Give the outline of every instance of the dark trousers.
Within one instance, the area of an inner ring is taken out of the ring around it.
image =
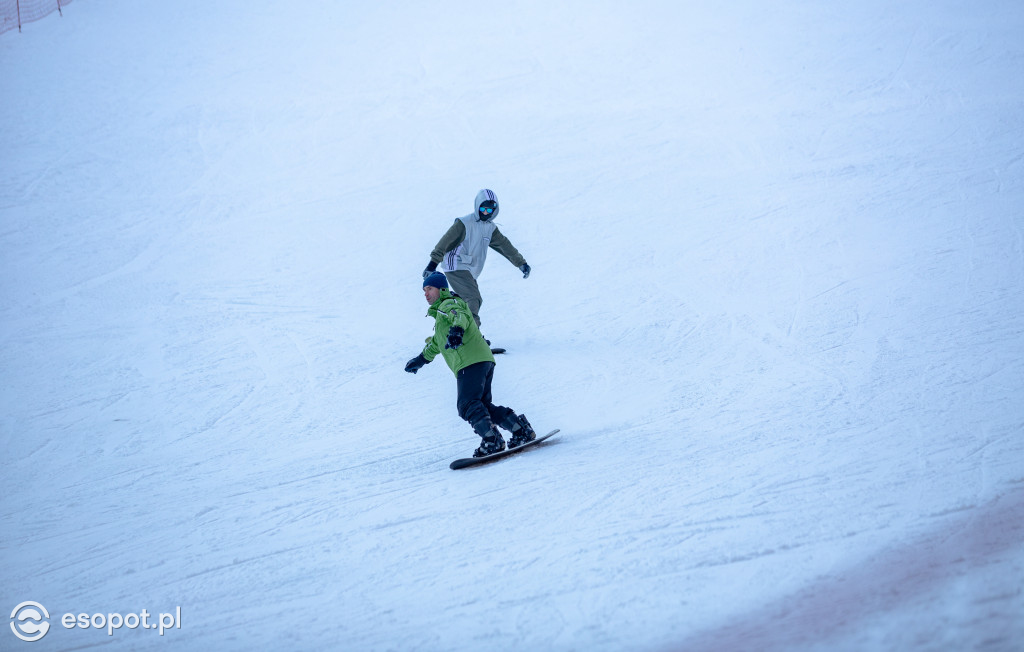
[[[457,406],[460,417],[469,422],[477,433],[482,436],[491,429],[492,425],[505,423],[515,413],[510,408],[494,405],[492,401],[491,387],[495,364],[489,361],[473,364],[457,372],[458,401]]]

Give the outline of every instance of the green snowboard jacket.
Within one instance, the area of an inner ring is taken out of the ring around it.
[[[456,374],[467,366],[485,361],[494,362],[494,357],[474,320],[467,304],[462,298],[452,294],[447,288],[441,288],[438,300],[428,308],[427,316],[435,318],[434,335],[426,339],[426,345],[421,354],[429,363],[440,353],[451,370]],[[464,329],[463,344],[456,349],[446,348],[449,329],[453,326],[458,326]]]

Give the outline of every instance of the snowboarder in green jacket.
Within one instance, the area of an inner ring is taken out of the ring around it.
[[[430,260],[423,272],[424,278],[435,271],[441,263],[453,290],[467,302],[477,326],[481,324],[479,315],[482,299],[477,280],[483,269],[489,249],[494,249],[521,270],[524,279],[529,277],[531,269],[522,255],[505,235],[501,233],[494,221],[500,211],[496,194],[491,189],[481,189],[474,199],[474,212],[456,219],[453,224],[440,239],[430,254]]]
[[[495,361],[488,345],[482,336],[467,304],[461,297],[449,290],[446,275],[435,271],[423,280],[424,297],[430,306],[426,315],[435,319],[433,335],[426,339],[426,345],[421,353],[406,363],[405,371],[415,374],[421,368],[432,361],[440,354],[456,377],[458,393],[457,406],[459,416],[470,424],[483,441],[472,455],[479,457],[505,450],[505,441],[495,426],[500,426],[512,433],[508,448],[514,448],[533,440],[537,435],[524,415],[518,415],[510,408],[493,404],[491,390]]]

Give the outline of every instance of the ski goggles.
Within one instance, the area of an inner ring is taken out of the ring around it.
[[[481,215],[488,216],[492,215],[497,208],[490,202],[485,202],[480,205],[479,212]]]

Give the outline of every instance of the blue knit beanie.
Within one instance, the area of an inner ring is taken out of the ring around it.
[[[423,286],[425,288],[429,286],[435,287],[440,289],[443,288],[447,289],[449,287],[448,282],[444,274],[440,272],[433,272],[424,279]]]

